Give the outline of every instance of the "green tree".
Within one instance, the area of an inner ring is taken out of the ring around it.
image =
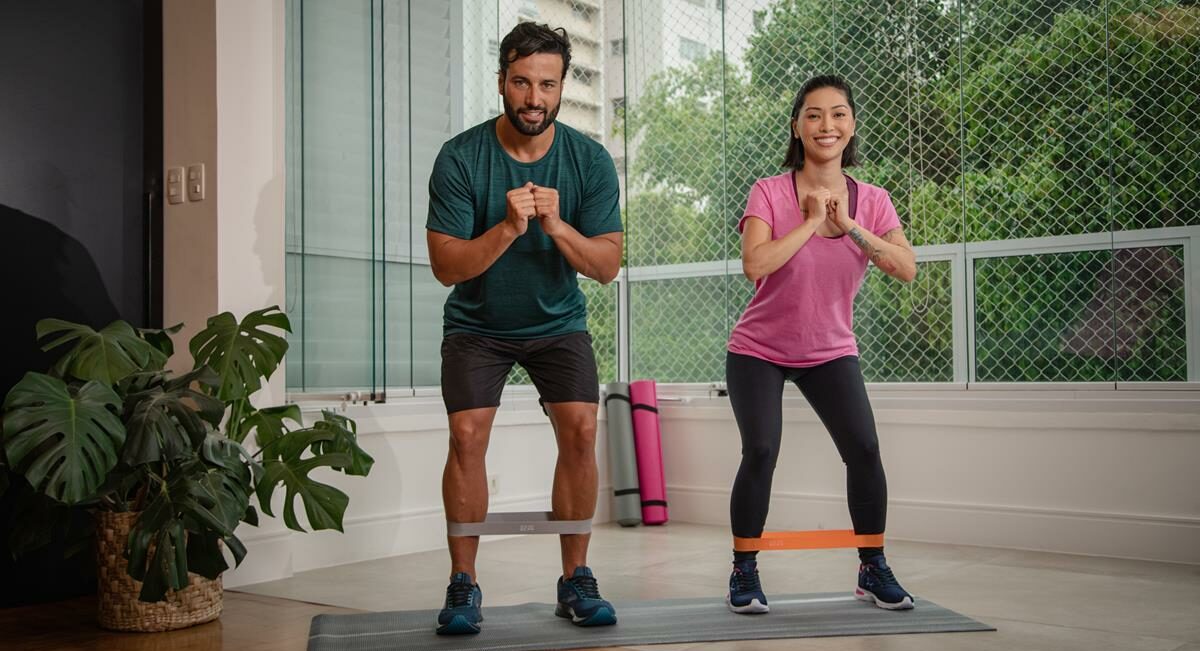
[[[750,41],[744,64],[724,60],[721,53],[653,77],[617,126],[630,132],[630,266],[698,262],[738,256],[735,225],[754,179],[780,172],[793,94],[813,74],[842,73],[856,91],[862,164],[854,175],[888,189],[915,245],[994,240],[1200,224],[1200,10],[1193,3],[1074,0],[981,0],[967,3],[932,1],[875,3],[857,0],[831,5],[813,0],[778,0],[765,13]],[[1108,257],[1068,256],[1039,263],[1055,271],[1013,281],[1004,275],[1036,264],[993,264],[977,271],[977,322],[991,331],[976,344],[977,375],[1015,380],[1047,379],[1068,368],[1076,379],[1111,379],[1112,362],[1104,359],[1061,361],[1071,355],[1061,351],[1012,363],[1024,348],[1062,346],[1063,335],[1098,291]],[[864,346],[892,335],[891,345],[910,346],[913,350],[882,354],[879,378],[918,379],[893,371],[901,359],[932,365],[925,379],[945,379],[950,333],[948,275],[939,272],[925,294],[893,288],[891,279],[871,279],[860,296],[858,310],[873,334]],[[1161,299],[1150,343],[1137,349],[1138,377],[1178,380],[1183,367],[1166,353],[1183,341],[1176,299]],[[687,316],[688,291],[659,292],[658,314]],[[668,345],[660,355],[677,355]]]

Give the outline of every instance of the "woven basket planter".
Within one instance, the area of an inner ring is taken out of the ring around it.
[[[129,533],[137,517],[138,513],[116,513],[98,512],[97,531],[98,620],[101,626],[110,630],[152,632],[179,629],[214,620],[220,616],[223,603],[222,579],[210,580],[193,573],[189,573],[189,585],[182,590],[168,592],[164,601],[152,603],[140,602],[138,598],[142,583],[129,576],[124,551]]]

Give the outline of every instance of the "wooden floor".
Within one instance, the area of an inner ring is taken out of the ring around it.
[[[56,603],[0,610],[0,649],[27,651],[293,651],[306,649],[310,618],[321,613],[351,613],[360,611],[226,590],[224,594],[224,610],[219,620],[190,628],[161,633],[120,633],[103,630],[96,625],[96,606],[94,597],[79,598]]]

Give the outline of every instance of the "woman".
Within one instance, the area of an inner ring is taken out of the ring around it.
[[[810,79],[798,93],[791,114],[789,145],[784,174],[758,180],[751,189],[745,214],[740,222],[744,274],[755,283],[755,294],[730,336],[727,357],[727,387],[742,439],[742,458],[731,495],[731,524],[735,537],[761,537],[767,515],[772,477],[780,448],[782,424],[782,391],[785,381],[794,382],[827,428],[847,468],[848,502],[856,534],[883,534],[886,516],[886,484],[873,417],[860,371],[856,341],[851,329],[853,300],[864,277],[868,260],[892,277],[908,282],[916,276],[915,258],[886,190],[848,177],[842,169],[856,164],[855,108],[851,89],[841,77],[823,76]],[[880,548],[859,548],[860,566],[856,596],[886,609],[913,608],[913,598],[897,583]],[[727,605],[737,613],[766,613],[769,607],[758,578],[755,552],[735,552]]]

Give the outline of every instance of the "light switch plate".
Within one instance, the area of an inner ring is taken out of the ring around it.
[[[183,167],[172,167],[167,169],[166,180],[166,197],[169,204],[178,204],[184,202],[184,177],[185,171]]]
[[[194,164],[188,166],[186,172],[187,176],[185,181],[187,190],[187,200],[193,202],[202,201],[205,197],[205,168],[204,164]]]

